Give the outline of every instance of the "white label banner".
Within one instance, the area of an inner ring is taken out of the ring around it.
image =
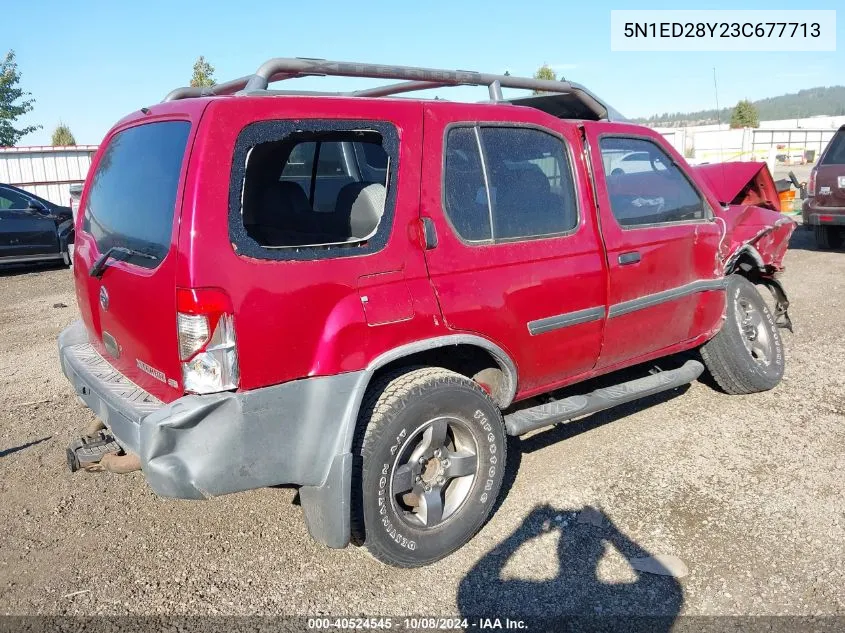
[[[611,51],[836,51],[836,10],[775,10],[611,10]]]

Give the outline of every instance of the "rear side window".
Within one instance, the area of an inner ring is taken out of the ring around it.
[[[462,238],[468,241],[505,241],[565,234],[577,226],[578,218],[573,179],[567,151],[560,138],[536,129],[493,126],[452,128],[447,135],[445,154],[444,193],[446,211],[455,229]]]
[[[230,204],[230,235],[240,253],[267,259],[316,259],[373,252],[385,244],[392,216],[394,171],[398,160],[398,140],[395,128],[384,122],[301,120],[297,121],[269,121],[252,124],[242,132],[236,147]]]
[[[624,137],[601,137],[600,144],[606,184],[613,215],[622,228],[659,224],[666,224],[702,220],[708,217],[707,205],[681,170],[657,144],[647,139]]]
[[[140,125],[120,132],[111,139],[102,156],[92,179],[85,206],[83,229],[93,236],[101,253],[112,247],[121,246],[153,256],[155,259],[141,258],[132,259],[132,263],[149,268],[155,268],[169,250],[180,174],[191,123],[180,121],[169,121]]]
[[[841,165],[845,164],[845,130],[840,129],[831,140],[829,146],[826,151],[820,164],[825,165]]]

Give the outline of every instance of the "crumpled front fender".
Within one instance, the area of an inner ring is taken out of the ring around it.
[[[753,206],[741,208],[731,206],[727,209],[722,216],[726,224],[726,233],[722,249],[722,256],[725,272],[730,271],[744,252],[757,263],[762,272],[774,273],[783,269],[783,259],[788,248],[790,236],[797,226],[794,220],[775,211]]]

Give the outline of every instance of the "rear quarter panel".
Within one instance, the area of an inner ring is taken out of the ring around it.
[[[422,109],[420,103],[400,100],[273,98],[217,98],[209,106],[196,140],[186,188],[179,239],[183,258],[179,276],[179,286],[224,288],[233,302],[242,389],[251,389],[299,378],[359,370],[388,349],[444,332],[439,311],[429,282],[418,234],[422,131]],[[395,125],[399,138],[399,163],[396,182],[396,205],[390,237],[383,249],[372,254],[315,260],[284,261],[252,258],[238,254],[229,237],[229,199],[234,151],[239,133],[256,120],[338,119],[383,120]],[[402,304],[396,320],[383,316]],[[367,296],[370,321],[361,298]]]

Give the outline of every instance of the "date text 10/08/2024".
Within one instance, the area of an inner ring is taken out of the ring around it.
[[[446,618],[426,617],[384,618],[308,618],[307,625],[308,629],[317,630],[362,630],[366,629],[387,630],[393,629],[402,630],[465,630],[469,629],[490,630],[528,630],[528,625],[524,620],[505,618]]]

